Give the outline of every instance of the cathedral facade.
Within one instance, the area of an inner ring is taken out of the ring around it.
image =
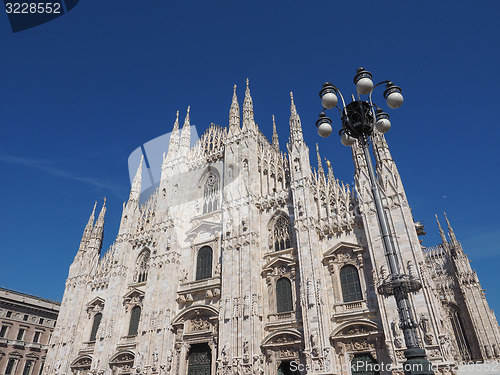
[[[124,203],[119,232],[112,246],[101,257],[105,203],[96,221],[92,212],[70,270],[57,324],[51,339],[44,370],[44,375],[133,374],[188,375],[285,374],[403,374],[405,345],[394,298],[377,294],[376,287],[389,274],[367,171],[360,146],[351,146],[355,168],[355,185],[353,189],[335,178],[329,162],[324,166],[317,151],[318,169],[311,169],[309,147],[304,143],[301,123],[292,95],[289,142],[285,153],[280,148],[275,125],[271,142],[262,134],[254,120],[253,104],[247,81],[242,114],[234,91],[227,127],[212,125],[191,148],[189,109],[181,130],[177,114],[168,149],[163,158],[160,185],[144,204],[140,202],[143,160],[138,167],[128,201]],[[452,374],[455,362],[500,359],[500,332],[496,318],[490,309],[478,279],[448,221],[448,238],[439,224],[443,244],[432,248],[423,248],[418,239],[423,229],[413,219],[400,176],[383,134],[374,134],[372,138],[379,184],[401,271],[422,281],[423,289],[410,295],[420,341],[437,374]],[[372,365],[373,372],[358,364]]]

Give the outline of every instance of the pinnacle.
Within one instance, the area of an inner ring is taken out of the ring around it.
[[[174,131],[179,128],[179,112],[177,109],[176,115],[176,119],[174,123],[173,131]]]
[[[323,174],[324,174],[323,166],[322,165],[321,157],[319,151],[319,146],[317,142],[316,144],[317,157],[318,165],[318,173]]]

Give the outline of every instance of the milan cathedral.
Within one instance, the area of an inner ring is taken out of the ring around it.
[[[211,125],[192,148],[189,108],[181,130],[178,114],[161,168],[161,183],[146,201],[140,199],[144,160],[139,163],[128,201],[124,203],[119,232],[111,247],[101,255],[106,202],[95,220],[95,206],[85,228],[78,251],[70,267],[60,311],[43,370],[43,375],[123,375],[127,374],[194,375],[376,374],[354,368],[353,363],[386,364],[378,373],[402,375],[405,345],[394,298],[379,295],[375,290],[388,271],[365,161],[357,143],[351,147],[355,165],[354,188],[336,179],[330,161],[323,165],[317,145],[317,170],[311,167],[309,149],[304,141],[301,121],[291,94],[290,134],[285,153],[280,146],[273,117],[273,139],[267,140],[255,122],[248,80],[241,114],[235,87],[227,126]],[[478,278],[446,217],[447,235],[438,221],[442,244],[424,249],[419,240],[424,228],[414,221],[398,170],[383,134],[372,136],[379,185],[401,271],[421,280],[423,288],[409,297],[417,320],[419,339],[437,374],[453,374],[450,365],[460,361],[500,359],[500,332],[496,317],[488,305]]]

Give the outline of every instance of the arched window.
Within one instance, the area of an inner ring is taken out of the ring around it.
[[[352,265],[347,265],[342,267],[340,271],[340,278],[343,297],[343,302],[350,302],[355,301],[362,300],[362,294],[361,287],[359,279],[358,271],[356,267]]]
[[[287,249],[291,247],[290,234],[290,225],[289,221],[286,217],[280,216],[275,221],[273,234],[274,240],[274,247],[276,251]]]
[[[212,248],[208,246],[203,246],[198,252],[197,260],[196,275],[196,280],[206,279],[212,277]]]
[[[208,213],[218,209],[219,207],[219,178],[214,174],[210,172],[207,177],[204,187],[203,204],[203,214]]]
[[[137,262],[136,270],[135,274],[134,279],[135,282],[140,283],[147,281],[148,272],[149,268],[150,252],[149,250],[144,250],[139,256]]]
[[[137,335],[141,312],[141,310],[140,306],[136,306],[132,308],[131,313],[129,329],[128,336],[133,336]]]
[[[89,341],[95,341],[96,339],[97,330],[98,330],[100,323],[102,319],[102,314],[100,313],[98,313],[94,315],[94,318]]]
[[[292,295],[291,284],[290,280],[284,277],[277,280],[276,287],[276,291],[277,313],[293,311]]]

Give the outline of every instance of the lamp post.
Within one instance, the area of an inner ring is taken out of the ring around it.
[[[383,94],[389,108],[398,108],[403,104],[403,98],[400,88],[390,81],[382,81],[374,86],[372,79],[372,74],[363,68],[358,68],[354,80],[358,95],[357,101],[353,94],[351,103],[346,105],[344,98],[336,86],[328,82],[324,83],[319,95],[324,107],[316,123],[319,135],[327,138],[332,132],[332,120],[325,115],[325,110],[335,108],[339,109],[342,125],[339,133],[343,145],[350,146],[358,141],[363,151],[364,157],[366,162],[378,220],[380,227],[385,254],[390,274],[382,280],[377,287],[378,294],[388,296],[393,295],[396,300],[400,324],[406,344],[404,370],[406,375],[423,375],[434,374],[424,349],[420,347],[417,332],[417,326],[409,300],[409,293],[419,291],[422,286],[419,280],[404,273],[399,267],[389,228],[369,151],[370,138],[374,131],[385,133],[390,129],[391,125],[388,114],[371,101],[373,89],[380,85],[385,84],[386,88]],[[337,105],[338,101],[337,94],[342,99],[342,110]],[[368,95],[368,100],[362,100],[361,95]]]

